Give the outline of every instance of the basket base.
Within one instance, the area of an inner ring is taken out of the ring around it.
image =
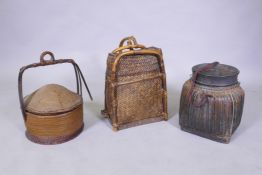
[[[213,135],[206,133],[205,133],[198,131],[195,130],[190,128],[181,127],[181,131],[182,130],[189,133],[197,135],[201,137],[205,138],[218,142],[222,143],[227,144],[230,142],[230,138],[232,137],[228,136]]]
[[[161,117],[155,117],[141,120],[128,123],[124,124],[120,124],[116,126],[113,126],[113,131],[116,131],[129,128],[131,127],[140,126],[138,125],[143,125],[156,122],[162,121],[166,121],[167,119],[165,117],[159,116]]]
[[[102,110],[101,111],[101,116],[102,114],[105,118],[109,118],[109,116],[106,110],[106,109]]]
[[[41,137],[33,135],[31,135],[27,130],[25,133],[26,137],[31,141],[35,143],[47,145],[51,145],[63,143],[68,141],[71,140],[79,135],[82,131],[84,127],[84,123],[80,128],[73,133],[69,135],[65,136],[51,137],[39,136]]]

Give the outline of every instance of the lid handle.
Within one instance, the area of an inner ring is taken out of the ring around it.
[[[135,37],[133,36],[128,36],[130,37],[126,37],[121,40],[119,46],[120,47],[124,46],[124,43],[127,42],[127,45],[137,45],[137,42]]]
[[[120,41],[119,48],[115,49],[113,52],[113,53],[122,52],[127,49],[130,50],[134,50],[135,48],[138,49],[143,49],[146,47],[143,45],[138,44],[134,36],[130,36],[125,38],[124,38]],[[124,45],[126,41],[126,43],[128,44]]]

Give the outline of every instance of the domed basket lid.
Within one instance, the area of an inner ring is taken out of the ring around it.
[[[82,102],[82,97],[79,95],[75,93],[60,85],[54,84],[50,84],[42,87],[24,98],[26,111],[37,114],[44,115],[55,114],[67,112],[72,110],[79,106]]]
[[[210,86],[228,86],[233,85],[238,83],[238,81],[237,77],[239,73],[239,70],[236,68],[232,66],[218,63],[213,67],[207,70],[199,72],[196,78],[196,83],[205,85]],[[199,70],[200,70],[206,66],[208,64],[206,63],[202,64],[200,64],[193,67],[192,70],[193,74]]]

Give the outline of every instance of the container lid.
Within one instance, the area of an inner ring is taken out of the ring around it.
[[[54,84],[50,84],[42,87],[24,98],[26,111],[33,113],[42,115],[55,114],[67,112],[72,110],[79,106],[82,102],[82,97],[79,95],[75,93],[60,85]]]
[[[213,66],[210,67],[210,68],[203,71],[198,71],[200,70],[206,67],[207,67],[208,63],[203,63],[205,64],[200,64],[193,67],[192,70],[192,71],[194,75],[197,71],[198,73],[198,75],[196,77],[196,82],[197,84],[201,84],[209,86],[228,86],[233,85],[238,83],[238,81],[237,77],[239,73],[239,70],[236,68],[232,66],[218,63]]]

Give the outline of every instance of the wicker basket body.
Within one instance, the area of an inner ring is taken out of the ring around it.
[[[226,81],[217,80],[213,81],[202,80],[209,83],[203,84],[196,83],[191,79],[185,82],[181,95],[180,103],[179,120],[180,125],[182,130],[207,138],[216,141],[224,143],[229,143],[232,135],[239,125],[241,120],[243,110],[244,100],[244,90],[240,86],[238,82],[234,82],[234,84],[229,85],[225,86],[211,86],[206,84],[213,84],[218,82],[221,84],[227,83],[227,79],[221,77],[221,79],[225,79]],[[209,76],[208,78],[210,79],[213,77]],[[202,100],[202,104],[200,103]]]
[[[52,84],[44,86],[25,98],[26,116],[27,119],[25,123],[27,128],[26,135],[29,139],[35,142],[43,144],[55,144],[64,142],[73,138],[81,132],[84,125],[83,120],[83,101],[81,96],[77,94],[72,92],[61,86],[55,84]]]
[[[36,143],[45,144],[56,144],[65,142],[72,139],[78,135],[82,130],[84,125],[83,120],[83,110],[82,87],[82,79],[85,84],[91,98],[92,98],[82,74],[82,73],[78,66],[73,60],[69,59],[55,60],[53,54],[50,52],[44,52],[41,56],[40,63],[35,63],[21,68],[19,75],[19,79],[18,83],[20,104],[26,127],[26,135],[28,139]],[[52,84],[46,85],[40,88],[31,94],[23,98],[22,85],[22,77],[23,73],[26,69],[43,66],[59,64],[61,63],[70,63],[74,66],[76,75],[77,83],[77,94],[71,91],[62,86],[56,84]],[[45,60],[42,58],[46,55],[50,55],[52,59],[50,60]]]
[[[132,50],[128,49],[123,52],[120,45],[120,50],[109,54],[107,61],[107,66],[105,88],[105,109],[103,112],[110,120],[113,126],[113,129],[116,130],[138,125],[167,119],[167,101],[166,82],[166,78],[163,60],[161,50],[157,48],[146,48],[142,47],[137,50]],[[132,44],[129,46],[136,48]]]

